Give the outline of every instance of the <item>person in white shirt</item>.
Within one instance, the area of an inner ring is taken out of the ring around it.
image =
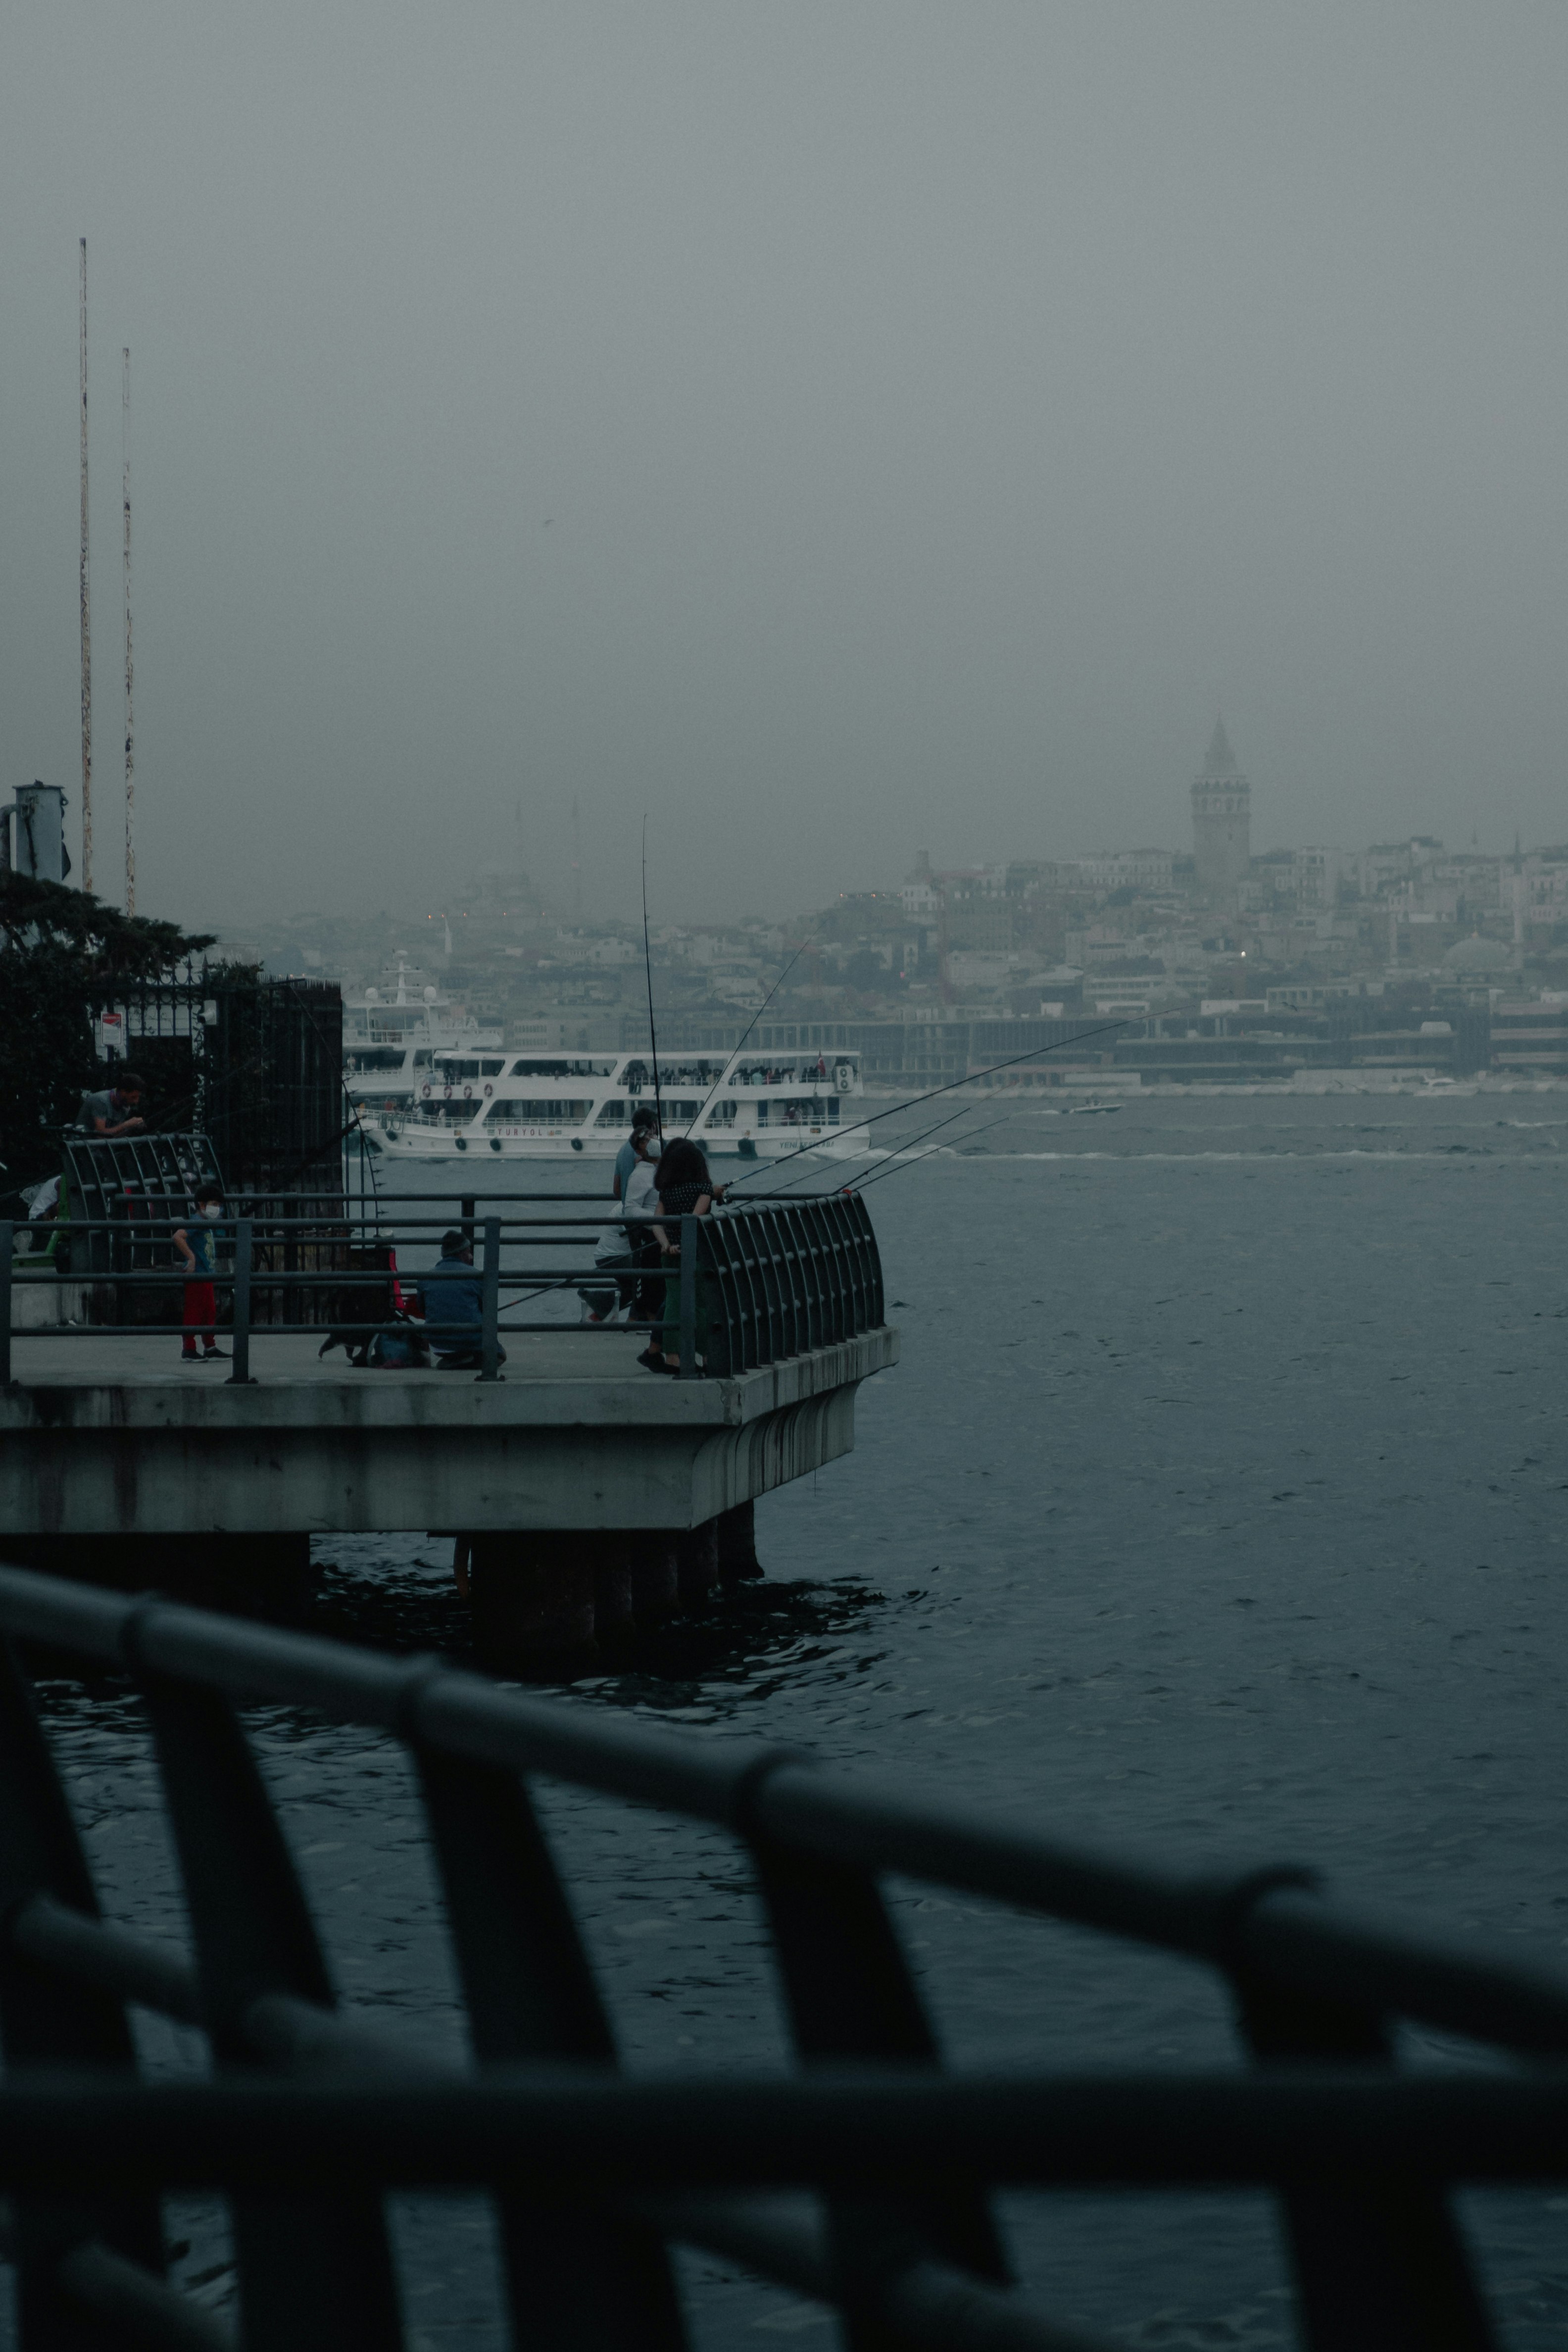
[[[617,1167],[616,1192],[626,1222],[605,1226],[595,1252],[595,1268],[615,1279],[596,1280],[579,1288],[586,1322],[593,1324],[639,1318],[639,1294],[646,1289],[649,1295],[647,1318],[663,1313],[663,1285],[651,1270],[658,1265],[660,1253],[651,1230],[657,1202],[654,1177],[662,1147],[657,1127],[642,1122],[634,1126],[630,1139],[632,1165],[624,1181]],[[650,1273],[640,1275],[645,1265]]]

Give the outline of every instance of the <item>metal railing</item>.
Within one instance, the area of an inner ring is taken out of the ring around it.
[[[666,2248],[689,2242],[840,2310],[858,2352],[1083,2352],[1086,2342],[1018,2297],[989,2201],[995,2187],[1265,2187],[1278,2199],[1295,2274],[1299,2330],[1311,2352],[1483,2352],[1491,2325],[1449,2201],[1455,2186],[1568,2176],[1568,1981],[1475,1946],[1405,1929],[1331,1901],[1298,1868],[1193,1874],[1075,1847],[891,1785],[824,1770],[797,1750],[738,1739],[715,1743],[504,1688],[424,1656],[402,1659],[0,1568],[0,2187],[14,2195],[22,2352],[89,2352],[127,2341],[217,2349],[229,2336],[164,2283],[161,2200],[173,2190],[221,2190],[232,2215],[245,2352],[401,2352],[405,2341],[383,2200],[391,2188],[470,2185],[493,2197],[518,2346],[678,2352],[689,2338]],[[541,1776],[714,1825],[738,1841],[764,1907],[799,2073],[629,2080],[617,2073],[614,2025],[529,1791]],[[1112,2075],[948,2074],[880,1885],[889,1873],[955,1889],[1205,1962],[1229,1981],[1247,2064],[1227,2073]],[[416,1770],[476,2063],[467,2072],[416,2057],[389,2029],[341,2012],[308,1899],[236,1708],[258,1701],[308,1707],[404,1742]],[[189,1958],[104,1919],[16,1644],[20,1640],[129,1674],[152,1728],[189,1923]],[[149,2081],[139,2073],[130,2007],[200,2027],[212,2053],[211,2080]],[[1411,2076],[1395,2063],[1394,2030],[1405,2018],[1500,2049],[1510,2064]],[[816,2221],[757,2193],[812,2191]]]
[[[391,1205],[369,1217],[231,1219],[232,1266],[188,1276],[175,1261],[173,1230],[188,1220],[161,1203],[157,1214],[75,1221],[86,1249],[119,1253],[103,1276],[118,1311],[86,1322],[24,1327],[27,1339],[180,1333],[184,1324],[130,1318],[138,1291],[168,1301],[185,1281],[207,1281],[232,1304],[233,1383],[250,1385],[252,1339],[326,1325],[331,1337],[351,1343],[385,1333],[405,1309],[401,1286],[451,1285],[459,1276],[396,1272],[396,1247],[427,1248],[442,1231],[456,1226],[474,1240],[477,1318],[447,1322],[427,1314],[407,1323],[445,1355],[474,1355],[480,1381],[500,1379],[506,1336],[625,1333],[624,1324],[508,1318],[508,1310],[562,1289],[645,1297],[633,1328],[663,1334],[664,1352],[678,1354],[680,1377],[736,1374],[849,1339],[883,1324],[884,1300],[879,1257],[868,1211],[857,1195],[840,1193],[725,1209],[710,1217],[659,1220],[667,1234],[680,1233],[677,1255],[542,1266],[519,1253],[568,1247],[616,1224],[633,1240],[651,1230],[606,1206],[573,1218],[476,1213],[480,1195],[459,1195],[446,1216],[392,1216]],[[13,1380],[14,1293],[25,1285],[58,1290],[58,1275],[14,1266],[14,1225],[0,1221],[0,1384]],[[542,1200],[584,1207],[582,1195],[509,1196],[533,1204]],[[265,1308],[278,1298],[295,1307],[287,1322]],[[668,1279],[668,1297],[657,1306],[646,1297]],[[502,1290],[518,1285],[521,1296],[503,1301]]]

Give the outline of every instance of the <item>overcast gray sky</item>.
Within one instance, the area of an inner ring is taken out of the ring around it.
[[[134,352],[140,902],[144,911],[237,921],[307,908],[442,907],[479,863],[521,852],[547,890],[564,895],[572,793],[580,796],[588,912],[630,912],[645,810],[656,915],[774,913],[899,877],[921,845],[944,864],[1152,841],[1185,845],[1187,788],[1220,708],[1255,793],[1255,842],[1568,835],[1564,461],[1568,11],[1558,5],[722,5],[151,1],[11,5],[0,45],[0,651],[5,789],[40,775],[78,795],[77,237],[90,249],[98,887],[121,882],[120,347]]]

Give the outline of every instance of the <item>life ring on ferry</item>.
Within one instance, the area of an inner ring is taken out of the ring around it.
[[[482,1087],[483,1097],[488,1100],[493,1096],[493,1086],[488,1082]]]
[[[463,1088],[463,1100],[471,1100],[473,1097],[473,1089],[471,1085],[465,1085]]]
[[[425,1082],[421,1088],[422,1098],[427,1099],[431,1097],[433,1089],[430,1082]]]

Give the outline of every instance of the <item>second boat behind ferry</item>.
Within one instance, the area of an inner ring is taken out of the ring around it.
[[[414,1108],[420,1086],[430,1079],[438,1051],[469,1053],[501,1048],[502,1030],[482,1027],[435,985],[420,986],[420,969],[400,950],[389,986],[367,988],[362,996],[344,1000],[344,1090],[363,1126],[365,1112],[395,1120]]]
[[[611,1159],[625,1140],[634,1108],[654,1096],[651,1059],[640,1054],[458,1051],[436,1051],[428,1076],[421,1076],[408,1113],[364,1111],[361,1126],[367,1145],[397,1159],[446,1160],[478,1152],[504,1159],[542,1159],[580,1154]],[[707,1155],[775,1160],[805,1149],[858,1157],[868,1149],[866,1127],[851,1107],[864,1097],[858,1054],[837,1051],[832,1060],[805,1051],[765,1055],[742,1049],[728,1057],[689,1055],[660,1063],[660,1092],[667,1136],[689,1132]]]

